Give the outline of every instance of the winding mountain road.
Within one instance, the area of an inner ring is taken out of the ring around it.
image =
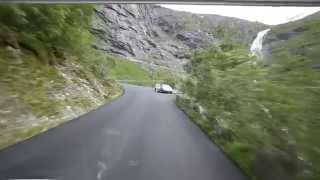
[[[0,179],[41,179],[80,180],[173,180],[243,180],[247,179],[237,167],[191,122],[174,104],[174,95],[160,94],[154,93],[151,88],[125,85],[126,94],[118,99],[87,114],[32,138],[28,140],[0,151]]]

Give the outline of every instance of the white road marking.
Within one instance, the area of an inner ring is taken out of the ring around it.
[[[100,161],[99,161],[97,165],[99,169],[98,173],[97,174],[97,179],[101,179],[102,175],[105,170],[107,170],[107,167],[105,163]]]

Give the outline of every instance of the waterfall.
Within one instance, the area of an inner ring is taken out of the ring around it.
[[[259,32],[253,42],[250,49],[253,55],[255,55],[259,57],[260,58],[262,58],[262,52],[263,40],[265,36],[270,30],[271,29],[266,29],[264,30]]]

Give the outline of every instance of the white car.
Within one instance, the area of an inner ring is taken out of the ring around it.
[[[160,84],[160,88],[155,92],[163,93],[167,93],[172,94],[173,93],[173,89],[170,85],[164,84]]]

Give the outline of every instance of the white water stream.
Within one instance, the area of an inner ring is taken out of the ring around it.
[[[260,58],[262,58],[262,53],[263,41],[265,36],[270,30],[271,29],[266,29],[262,31],[260,31],[257,35],[257,36],[254,40],[250,48],[251,51],[253,55],[255,55]]]

